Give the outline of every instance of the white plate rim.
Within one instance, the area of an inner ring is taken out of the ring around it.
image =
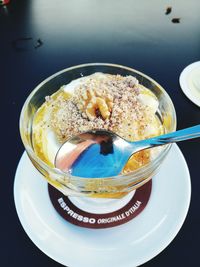
[[[191,186],[190,175],[188,167],[184,157],[181,151],[178,146],[175,144],[171,147],[174,147],[176,151],[180,154],[182,160],[185,167],[185,175],[187,178],[187,188],[188,192],[187,195],[187,199],[185,199],[185,207],[184,211],[179,219],[179,224],[178,222],[172,234],[167,237],[169,238],[167,238],[159,244],[159,248],[154,251],[155,252],[150,255],[146,255],[141,261],[124,266],[125,267],[129,267],[138,266],[147,262],[152,259],[165,249],[172,241],[176,236],[181,228],[184,222],[187,215],[190,204],[191,198]],[[15,205],[19,220],[24,230],[32,242],[45,254],[55,261],[65,266],[71,267],[75,267],[70,265],[66,265],[66,262],[63,261],[56,257],[50,253],[47,247],[41,247],[38,242],[38,241],[35,237],[31,232],[30,228],[28,228],[24,218],[21,213],[20,209],[18,196],[17,191],[16,180],[15,178],[14,185],[14,199]],[[23,154],[19,162],[20,163],[22,160],[24,156],[24,154]],[[18,166],[17,171],[19,167],[19,165],[18,164]],[[17,176],[17,172],[16,170],[16,174]]]
[[[200,66],[200,61],[196,61],[196,62],[190,64],[184,68],[179,77],[179,83],[182,90],[186,97],[190,100],[195,104],[200,107],[200,99],[198,100],[196,100],[196,98],[191,92],[188,88],[187,83],[187,75],[195,68]]]

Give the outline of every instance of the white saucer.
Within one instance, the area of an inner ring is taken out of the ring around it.
[[[194,103],[199,106],[200,106],[200,61],[188,65],[185,69],[184,69],[180,75],[179,82],[182,90],[187,97]]]
[[[18,166],[15,178],[14,189],[14,196],[17,212],[22,225],[27,234],[37,247],[50,257],[63,265],[71,267],[110,267],[111,265],[117,267],[132,267],[140,265],[151,259],[162,251],[173,239],[180,229],[184,221],[189,207],[191,192],[190,176],[187,165],[183,156],[177,145],[173,145],[171,150],[167,158],[163,164],[158,175],[153,178],[152,194],[146,208],[137,217],[125,224],[116,227],[105,229],[92,229],[82,228],[71,224],[64,220],[55,210],[50,202],[47,187],[47,183],[32,165],[26,154],[23,154]]]

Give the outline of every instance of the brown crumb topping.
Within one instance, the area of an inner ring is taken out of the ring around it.
[[[127,76],[103,74],[104,75],[92,75],[84,78],[84,81],[77,85],[72,95],[66,99],[65,97],[61,96],[55,98],[47,97],[46,100],[51,106],[51,114],[50,125],[53,129],[59,141],[63,142],[72,136],[89,130],[98,129],[103,129],[112,131],[129,140],[139,140],[142,133],[147,125],[147,116],[149,116],[150,121],[152,116],[148,115],[149,109],[140,102],[137,97],[140,92],[140,86],[138,80],[131,76]]]

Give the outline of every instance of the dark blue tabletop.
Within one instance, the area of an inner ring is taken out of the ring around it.
[[[165,1],[155,0],[149,1],[117,0],[57,0],[11,0],[7,7],[0,7],[0,39],[1,101],[0,105],[1,123],[1,190],[1,217],[0,221],[1,235],[0,266],[5,267],[17,266],[42,267],[56,267],[61,266],[41,252],[31,241],[24,231],[18,219],[15,209],[13,195],[13,186],[15,171],[19,160],[24,150],[19,134],[18,123],[21,108],[27,96],[37,84],[50,75],[64,68],[74,65],[90,62],[103,62],[116,63],[132,67],[145,73],[155,79],[167,90],[173,101],[176,109],[178,121],[178,129],[191,126],[200,123],[200,109],[186,98],[179,87],[179,76],[184,67],[193,62],[200,60],[200,0],[187,1],[179,0]],[[156,257],[144,265],[145,267],[194,266],[199,266],[200,220],[200,183],[199,170],[200,140],[183,142],[179,145],[187,161],[190,170],[192,185],[192,197],[189,212],[185,222],[179,233],[170,245]],[[164,13],[169,2],[172,7],[172,11],[168,16]],[[180,18],[180,23],[173,23],[172,18]]]

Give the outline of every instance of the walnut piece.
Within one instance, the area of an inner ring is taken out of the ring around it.
[[[87,88],[86,90],[82,91],[82,92],[78,101],[77,106],[81,111],[85,113],[89,120],[93,121],[97,117],[101,116],[104,120],[109,119],[112,110],[113,104],[113,98],[111,95],[107,94],[106,95],[102,94],[101,93],[100,91],[95,89]]]

